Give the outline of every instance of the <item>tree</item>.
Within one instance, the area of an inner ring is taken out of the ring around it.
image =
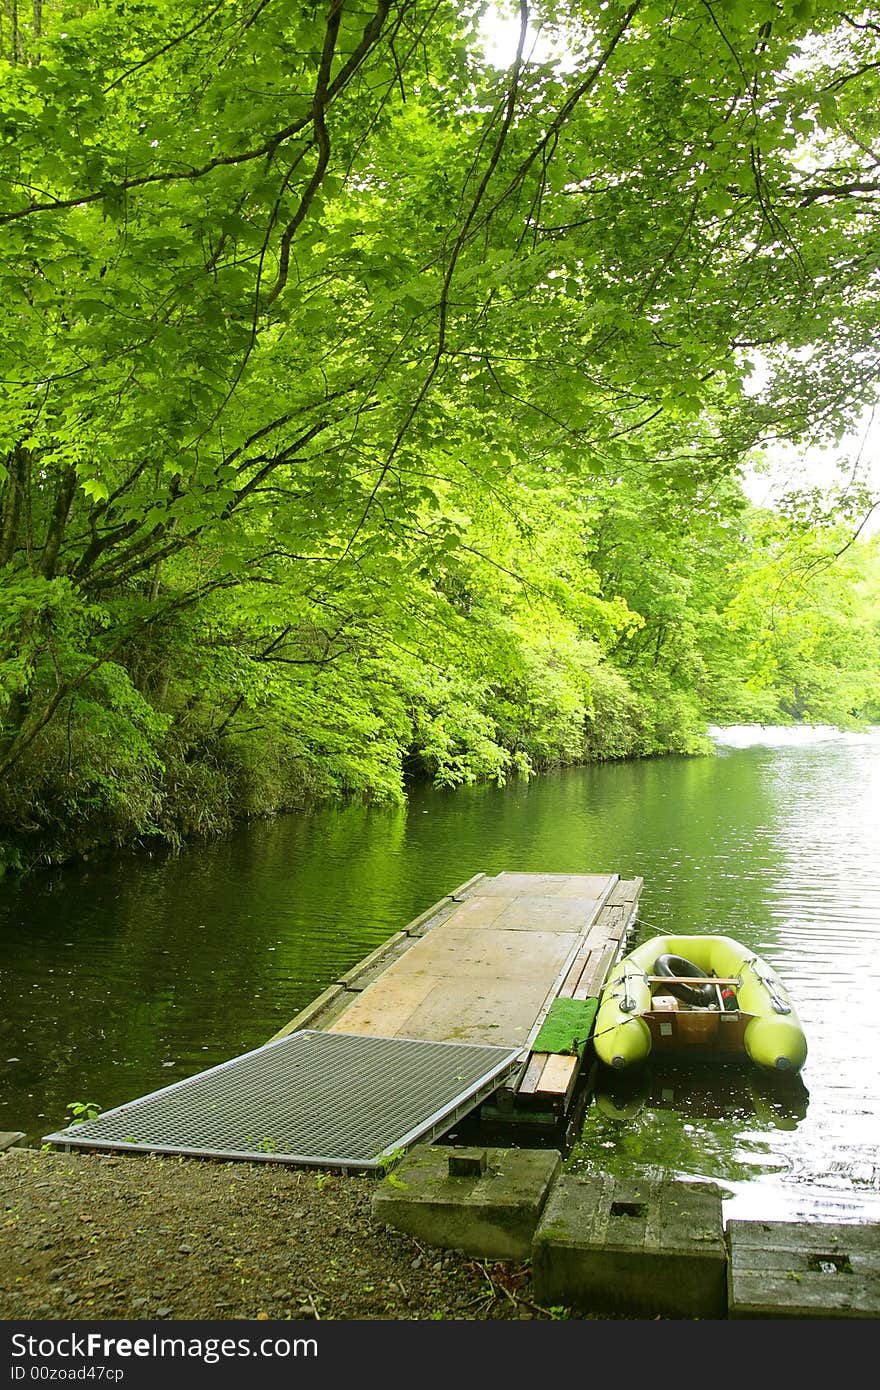
[[[590,536],[615,532],[618,498],[644,536],[661,516],[673,574],[694,558],[690,522],[706,537],[741,509],[736,469],[757,440],[840,428],[874,389],[877,177],[871,148],[878,28],[871,18],[805,0],[790,10],[767,1],[521,5],[519,51],[505,71],[488,65],[477,42],[480,6],[391,0],[276,9],[257,0],[210,6],[100,0],[73,13],[53,7],[5,59],[0,167],[2,314],[2,720],[0,776],[19,778],[66,744],[69,775],[99,725],[116,747],[100,777],[151,804],[163,763],[231,737],[266,701],[265,672],[288,669],[274,724],[310,720],[344,665],[348,692],[367,661],[386,690],[401,684],[387,645],[460,652],[461,613],[447,586],[476,529],[484,558],[558,616],[583,709],[629,605],[643,645],[676,631],[703,599],[678,582],[648,596]],[[480,716],[463,742],[520,740],[521,673],[536,658],[518,632],[519,674],[500,699],[465,661],[459,685]],[[552,500],[563,543],[543,547],[539,574],[526,574],[510,535],[482,526],[489,498],[529,537]],[[565,44],[564,62],[526,57],[530,18]],[[756,348],[776,367],[770,388],[757,398],[742,391]],[[214,651],[207,697],[192,689],[197,652]],[[593,574],[605,584],[568,629],[563,617],[589,593]],[[552,734],[544,752],[574,751],[570,735]],[[569,520],[583,527],[580,582]],[[182,632],[191,655],[187,673],[172,653]],[[813,351],[809,372],[792,368],[792,351]],[[386,705],[396,748],[409,735]],[[194,710],[212,707],[191,747]],[[484,748],[475,765],[502,767]]]

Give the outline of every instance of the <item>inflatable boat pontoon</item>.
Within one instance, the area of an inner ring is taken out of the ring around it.
[[[778,974],[753,951],[727,936],[660,936],[643,943],[615,964],[601,995],[593,1036],[596,1053],[601,1061],[617,1070],[638,1065],[653,1053],[666,1055],[713,1054],[724,1060],[748,1059],[765,1070],[797,1074],[808,1056],[804,1031]]]

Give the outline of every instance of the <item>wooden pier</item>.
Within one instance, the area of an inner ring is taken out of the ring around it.
[[[556,1119],[566,1113],[586,1054],[573,1036],[570,1051],[544,1051],[542,1026],[564,1000],[585,1003],[597,997],[637,912],[643,879],[621,880],[619,875],[503,872],[492,878],[480,873],[452,891],[338,980],[275,1035],[280,1038],[304,1028],[368,1035],[521,1047],[522,1063],[517,1076],[498,1090],[489,1107],[493,1119],[527,1121],[541,1114]]]
[[[565,1114],[587,1051],[599,990],[636,912],[642,880],[622,884],[618,874],[500,874],[493,878],[478,874],[433,906],[335,982],[263,1046],[48,1136],[44,1141],[67,1148],[105,1148],[363,1170],[381,1169],[392,1155],[447,1134],[458,1121],[483,1121],[482,1104],[497,1102],[511,1119],[543,1106],[554,1120]]]

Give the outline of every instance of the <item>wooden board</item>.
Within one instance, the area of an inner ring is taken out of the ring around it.
[[[599,996],[615,961],[619,944],[616,940],[611,940],[603,949],[592,951],[589,967],[584,973],[577,987],[574,997],[579,998],[589,997],[593,995]]]
[[[549,1054],[543,1053],[532,1053],[517,1089],[517,1093],[528,1095],[534,1093],[538,1086],[545,1066],[549,1058]]]
[[[580,1065],[580,1059],[577,1055],[554,1054],[549,1056],[540,1078],[538,1092],[543,1095],[563,1097],[567,1096],[573,1088]]]
[[[347,972],[348,989],[363,987],[357,999],[346,1004],[328,1024],[333,1031],[452,1041],[467,1041],[526,1047],[580,952],[586,963],[582,947],[612,889],[619,883],[619,875],[536,875],[512,873],[476,880],[465,897],[386,966],[375,979],[359,979],[357,971]]]
[[[619,883],[619,875],[595,874],[590,875],[570,874],[535,874],[509,871],[505,871],[492,878],[484,878],[475,887],[473,896],[482,897],[500,896],[515,897],[525,893],[559,897],[564,898],[573,896],[601,899]]]
[[[559,992],[559,997],[566,998],[576,998],[576,992],[583,976],[595,954],[590,948],[586,948],[577,954],[564,980]]]
[[[329,1031],[389,1037],[414,1035],[407,1032],[406,1026],[412,1014],[423,1001],[441,982],[441,977],[422,974],[403,977],[389,970],[365,990],[359,993],[330,1026]]]
[[[530,932],[526,942],[519,931],[506,931],[495,928],[459,930],[451,920],[421,939],[389,969],[400,975],[429,974],[467,982],[467,992],[478,991],[485,981],[502,978],[527,981],[542,980],[546,990],[552,984],[578,943],[578,936],[569,930]]]
[[[546,983],[540,979],[505,978],[499,979],[487,978],[475,981],[473,989],[464,991],[459,980],[447,977],[430,993],[397,1030],[399,1035],[438,1041],[482,1043],[526,1048],[534,1017],[541,1011],[546,998]]]

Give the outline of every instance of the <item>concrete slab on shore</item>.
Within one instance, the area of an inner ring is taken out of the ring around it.
[[[535,1234],[532,1252],[534,1294],[541,1304],[640,1317],[715,1318],[726,1317],[726,1259],[721,1194],[712,1184],[685,1184],[661,1170],[646,1170],[645,1176],[627,1182],[601,1172],[582,1177],[563,1173],[550,1193]]]
[[[503,1259],[525,1259],[530,1255],[533,1237],[548,1193],[561,1168],[561,1155],[556,1149],[463,1149],[452,1146],[422,1145],[414,1148],[382,1183],[371,1201],[374,1218],[438,1247],[459,1248],[480,1257]]]
[[[728,1285],[729,1316],[733,1318],[877,1318],[880,1314],[880,1226],[835,1223],[771,1222],[732,1220],[728,1223],[729,1258]]]

